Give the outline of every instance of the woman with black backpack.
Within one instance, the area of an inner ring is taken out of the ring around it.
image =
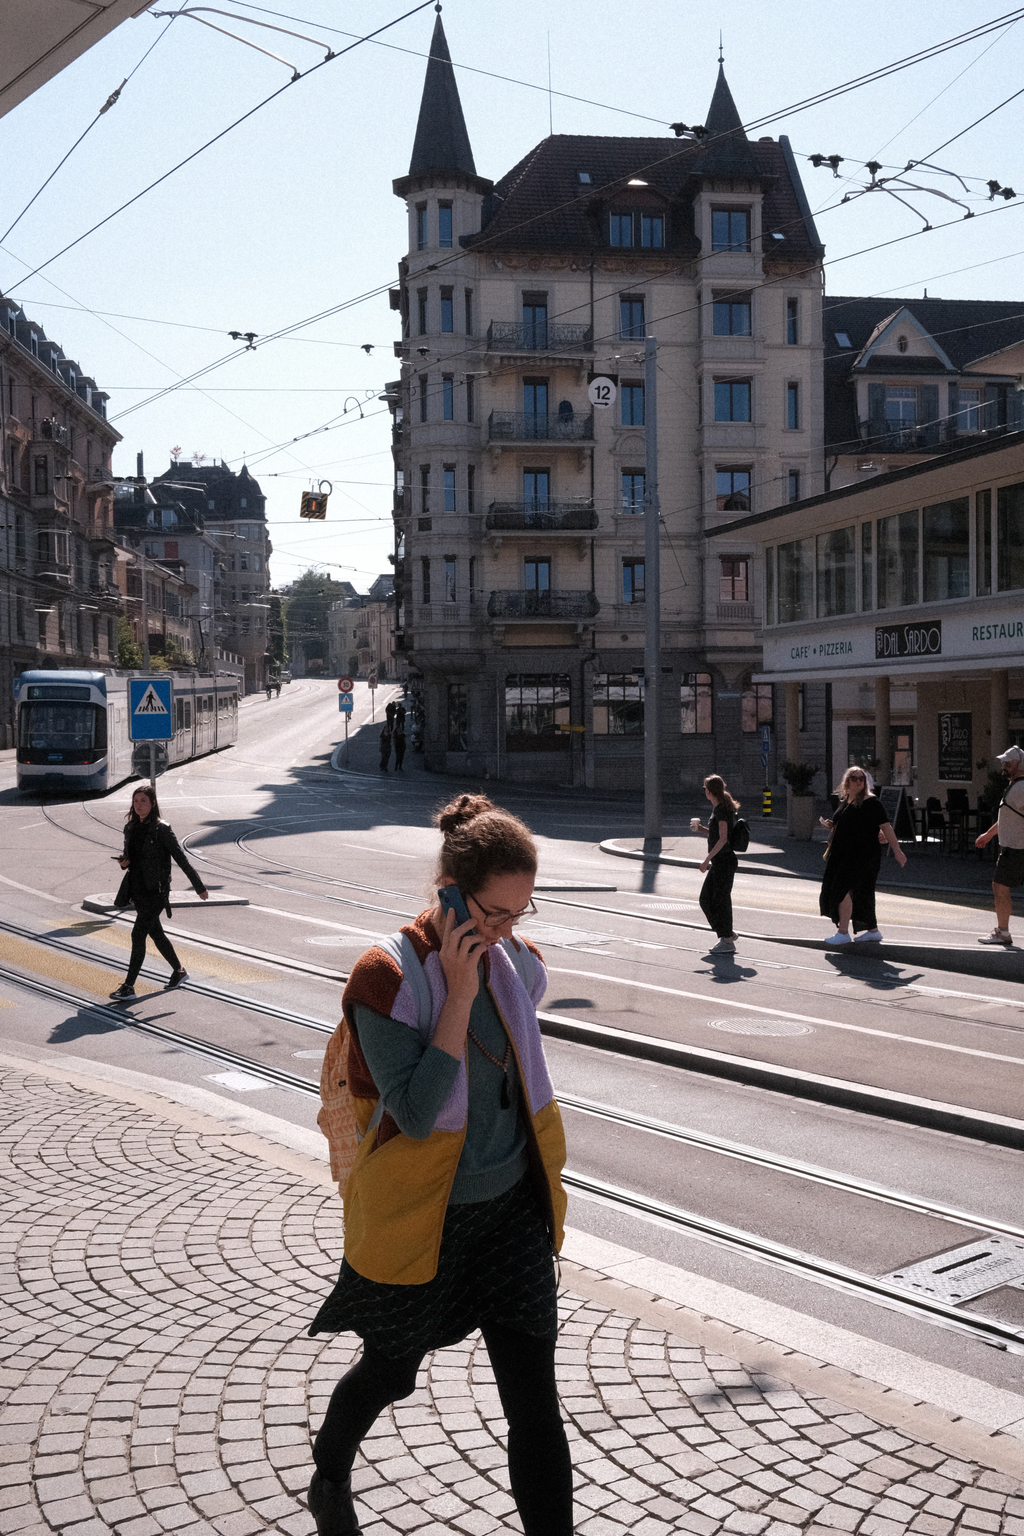
[[[719,774],[706,776],[704,783],[705,795],[713,808],[707,825],[698,823],[699,830],[706,833],[708,838],[708,854],[700,866],[701,872],[707,874],[699,896],[701,910],[718,936],[718,941],[709,952],[713,954],[730,954],[735,952],[736,936],[734,932],[731,893],[738,860],[732,845],[732,835],[740,805],[729,793],[724,780]]]

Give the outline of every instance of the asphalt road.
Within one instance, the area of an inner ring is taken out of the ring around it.
[[[334,684],[301,680],[268,703],[261,695],[243,702],[238,746],[172,771],[159,782],[161,808],[213,890],[246,897],[247,907],[179,907],[170,929],[194,984],[172,994],[159,991],[166,968],[156,955],[124,1021],[90,1006],[117,985],[128,957],[128,923],[83,912],[82,899],[111,892],[131,784],[89,802],[19,797],[10,753],[1,758],[0,1031],[5,1043],[116,1065],[219,1093],[227,1116],[241,1100],[300,1126],[314,1125],[316,1101],[141,1031],[154,1023],[316,1084],[325,1033],[339,1015],[341,977],[362,949],[428,904],[437,839],[429,814],[463,785],[429,776],[413,754],[402,777],[376,770],[375,728],[389,691],[357,689],[350,772],[331,765],[341,734]],[[545,954],[550,980],[545,1010],[641,1034],[1019,1120],[1024,1099],[1024,1002],[1018,985],[896,963],[884,954],[832,954],[773,942],[773,937],[823,937],[814,887],[796,879],[738,876],[735,925],[746,935],[733,958],[709,958],[695,871],[627,863],[599,852],[601,839],[639,835],[640,807],[574,794],[485,786],[536,828],[541,849],[537,919],[524,929]],[[956,1221],[828,1184],[566,1107],[572,1169],[872,1276],[985,1236],[985,1221],[1024,1226],[1024,1152],[554,1040],[548,1051],[558,1092],[805,1163],[976,1219]],[[1020,1358],[650,1219],[574,1194],[569,1211],[573,1225],[1003,1386],[1018,1386]],[[973,943],[985,922],[970,908],[886,892],[878,912],[885,936],[950,947]],[[1024,1291],[1011,1282],[968,1305],[1024,1329]],[[18,976],[42,978],[78,1004],[30,992]]]

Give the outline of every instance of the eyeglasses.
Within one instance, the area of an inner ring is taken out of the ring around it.
[[[866,782],[866,776],[861,773],[854,773],[847,776],[850,782],[859,780]]]
[[[517,924],[529,917],[537,915],[537,909],[532,898],[526,907],[515,913],[501,910],[491,911],[483,907],[475,895],[470,894],[470,898],[474,901],[485,919],[485,926],[492,928],[499,928],[509,923]]]

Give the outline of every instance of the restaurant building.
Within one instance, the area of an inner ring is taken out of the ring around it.
[[[802,691],[810,682],[826,684],[826,774],[830,789],[853,762],[869,766],[877,782],[907,784],[918,799],[948,799],[951,788],[967,792],[973,806],[1000,751],[1024,738],[1024,432],[1014,432],[828,493],[736,521],[719,532],[758,541],[761,546],[756,597],[763,620],[763,666],[755,681],[786,686],[786,721],[798,722]],[[787,742],[787,757],[799,756],[799,736]]]

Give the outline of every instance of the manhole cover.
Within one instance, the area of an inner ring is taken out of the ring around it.
[[[791,1020],[776,1018],[738,1018],[708,1021],[710,1027],[731,1033],[752,1036],[795,1036],[814,1032],[811,1027]]]
[[[1024,1241],[1009,1237],[992,1235],[901,1268],[884,1277],[896,1281],[906,1288],[953,1303],[965,1300],[1005,1286],[1024,1287]]]

